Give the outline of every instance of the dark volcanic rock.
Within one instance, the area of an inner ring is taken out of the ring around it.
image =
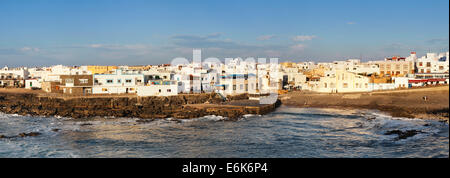
[[[417,135],[419,133],[423,133],[423,132],[415,130],[409,130],[405,131],[397,130],[391,130],[393,131],[389,131],[384,134],[386,135],[390,135],[397,134],[398,136],[397,140],[398,139],[404,139]]]
[[[222,99],[218,94],[212,93],[182,95],[163,97],[117,97],[113,96],[109,97],[74,97],[64,98],[63,95],[56,97],[41,96],[37,94],[9,93],[0,93],[0,112],[12,114],[39,116],[52,116],[57,115],[63,117],[69,117],[79,119],[97,117],[133,117],[147,119],[167,118],[172,117],[182,119],[196,118],[208,115],[215,115],[232,118],[236,118],[246,114],[265,114],[274,110],[280,103],[278,102],[272,105],[250,108],[245,105],[239,105],[238,108],[221,108]],[[194,104],[205,104],[203,103],[218,104],[216,109],[207,110],[201,107],[195,108],[183,106]],[[228,98],[229,102],[235,100],[248,99],[248,95],[240,95]],[[81,124],[85,126],[91,124]]]
[[[17,136],[22,137],[32,137],[41,135],[41,133],[37,132],[32,132],[28,133],[21,133]]]

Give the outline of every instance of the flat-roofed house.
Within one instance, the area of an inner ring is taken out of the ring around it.
[[[334,70],[326,73],[324,77],[320,77],[320,79],[315,86],[311,88],[312,91],[324,93],[338,93],[359,92],[369,92],[369,86],[370,78],[365,76],[359,75],[355,73],[349,72],[345,70]]]
[[[116,70],[115,74],[97,74],[93,75],[94,82],[93,87],[93,91],[92,89],[93,94],[119,94],[136,93],[137,87],[140,86],[144,86],[145,82],[145,78],[144,74],[134,73],[133,74],[127,73],[123,73],[122,70]]]
[[[173,96],[178,94],[178,82],[176,81],[169,81],[157,80],[155,81],[149,81],[147,85],[143,86],[138,86],[137,89],[137,95],[140,96]]]
[[[93,75],[60,75],[60,79],[61,83],[60,88],[64,94],[85,95],[92,94],[93,80]]]
[[[399,61],[388,60],[384,61],[377,61],[374,63],[378,64],[380,72],[380,75],[385,76],[389,76],[393,77],[397,76],[398,77],[405,76],[409,74],[414,74],[415,72],[414,62],[412,61]]]

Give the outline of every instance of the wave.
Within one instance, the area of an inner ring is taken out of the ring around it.
[[[438,125],[442,125],[442,123],[435,121],[425,120],[412,118],[394,117],[388,115],[383,113],[377,112],[373,112],[366,115],[365,114],[365,118],[368,119],[367,122],[363,122],[364,127],[369,128],[367,129],[372,130],[376,133],[379,134],[381,139],[390,139],[396,138],[396,135],[386,135],[386,133],[390,131],[397,130],[404,132],[411,131],[417,131],[417,134],[406,139],[412,140],[419,139],[435,134],[438,134],[440,131]]]

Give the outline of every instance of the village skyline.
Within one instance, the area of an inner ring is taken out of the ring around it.
[[[372,62],[381,60],[385,60],[386,58],[395,57],[407,57],[407,55],[392,55],[390,56],[386,56],[382,58],[377,58],[373,60],[366,59],[362,58],[343,58],[339,60],[300,60],[302,59],[296,60],[285,60],[274,57],[270,58],[260,57],[228,57],[221,59],[222,58],[210,57],[203,58],[199,61],[203,63],[205,59],[218,59],[221,63],[225,64],[229,61],[235,59],[239,59],[244,61],[248,59],[256,60],[257,64],[259,59],[266,61],[270,61],[270,59],[276,59],[278,63],[303,63],[307,62],[320,63],[327,63],[340,61],[353,60],[359,60],[362,62]],[[181,58],[187,60],[187,62],[194,63],[193,57],[187,58],[189,57],[176,57],[176,58],[169,60],[165,63],[154,63],[138,64],[130,65],[125,62],[117,64],[105,65],[92,63],[76,64],[67,65],[61,64],[36,65],[0,65],[3,69],[5,67],[16,68],[26,67],[31,68],[38,67],[48,67],[60,65],[72,67],[87,66],[152,66],[171,65],[175,59],[180,59]],[[418,56],[425,56],[430,53],[434,53],[439,54],[449,52],[445,51],[438,52],[432,51],[422,54],[418,53],[414,51],[410,51],[408,55],[413,52]]]

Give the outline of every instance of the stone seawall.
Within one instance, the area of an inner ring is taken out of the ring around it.
[[[106,117],[132,117],[148,119],[169,118],[194,118],[209,115],[215,115],[232,118],[237,118],[247,114],[265,114],[274,110],[280,103],[278,102],[272,105],[238,106],[228,103],[223,103],[221,98],[216,94],[199,94],[183,95],[163,97],[137,97],[135,96],[121,97],[114,96],[110,97],[57,97],[39,96],[39,94],[17,93],[0,93],[0,112],[12,114],[39,116],[57,116],[77,118]],[[232,102],[239,102],[237,99]]]

